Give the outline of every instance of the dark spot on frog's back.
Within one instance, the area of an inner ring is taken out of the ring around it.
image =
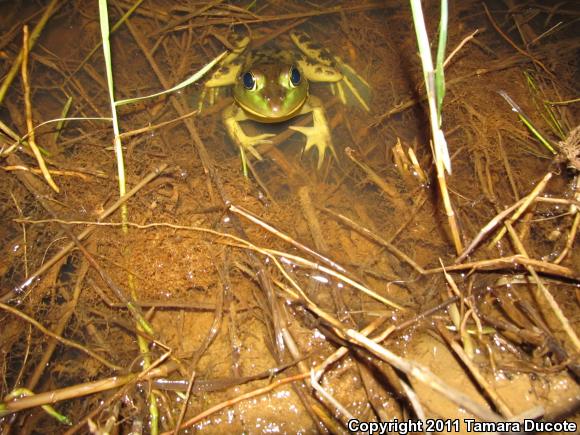
[[[319,51],[319,52],[323,51],[323,47],[319,44],[314,42],[308,42],[310,43],[306,44],[307,49],[312,50]]]
[[[228,73],[230,69],[229,66],[222,66],[218,71],[219,74],[223,74],[224,75]]]
[[[329,53],[325,50],[323,51],[321,51],[319,55],[320,59],[326,61],[330,62],[333,60]]]
[[[296,33],[298,41],[301,43],[305,43],[311,41],[311,38],[306,34],[302,32],[298,32]]]

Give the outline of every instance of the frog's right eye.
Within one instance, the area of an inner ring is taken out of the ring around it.
[[[255,90],[256,88],[256,80],[254,76],[251,72],[246,72],[242,74],[241,79],[245,88],[248,90]]]

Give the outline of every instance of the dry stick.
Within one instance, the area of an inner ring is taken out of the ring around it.
[[[435,323],[440,334],[455,353],[467,368],[472,376],[477,382],[481,388],[487,395],[505,418],[510,419],[514,416],[507,404],[496,392],[488,381],[484,378],[479,369],[468,356],[463,349],[455,340],[447,330],[445,326],[440,322]]]
[[[248,211],[240,207],[231,204],[229,208],[233,212],[242,216],[271,233],[301,250],[311,255],[332,267],[346,274],[346,269],[341,266],[332,260],[322,255],[297,241],[270,225],[261,220]]]
[[[320,364],[315,368],[311,369],[316,373],[315,379],[319,380],[329,366],[335,363],[348,353],[349,349],[345,346],[341,346],[329,356]],[[368,336],[373,332],[387,320],[388,320],[390,316],[383,316],[373,321],[360,331],[366,336]],[[377,337],[372,339],[375,340],[383,341],[395,330],[395,326],[390,326]]]
[[[455,304],[451,305],[449,311],[448,309],[449,316],[459,332],[465,349],[470,351],[468,356],[473,358],[473,348],[474,346],[471,338],[466,332],[465,327],[469,318],[472,317],[474,322],[476,323],[478,334],[481,334],[483,329],[481,322],[475,310],[473,299],[463,296],[463,293],[459,289],[452,276],[445,271],[443,273],[451,291],[451,293],[458,297],[461,303],[461,309],[462,313],[460,314]],[[457,313],[458,318],[453,314]],[[464,317],[461,321],[461,315]],[[467,311],[465,311],[465,307],[467,307]],[[441,259],[440,262],[443,266]]]
[[[8,292],[0,298],[0,302],[6,302],[16,296],[20,295],[38,278],[47,271],[74,248],[75,244],[70,242],[51,258],[47,261],[21,284]],[[148,174],[133,188],[97,217],[97,222],[101,221],[112,214],[124,203],[133,196],[146,185],[160,174],[167,168],[167,164],[162,164]],[[81,232],[78,236],[79,241],[85,239],[97,227],[90,227]],[[8,157],[10,164],[22,164],[21,160],[13,154]]]
[[[370,289],[345,275],[301,257],[287,253],[271,249],[261,249],[266,253],[268,253],[275,257],[285,258],[299,264],[322,272],[342,281],[364,293],[368,296],[386,305],[402,311],[406,311],[406,309],[400,305],[382,296]]]
[[[534,200],[545,188],[547,184],[551,178],[553,174],[548,172],[540,182],[536,186],[529,195],[523,198],[524,200],[517,211],[508,219],[505,221],[508,223],[512,223],[519,219],[519,218],[527,209]],[[496,244],[505,234],[507,228],[503,227],[498,233],[490,243],[490,245]]]
[[[21,397],[7,402],[0,402],[0,417],[12,413],[48,404],[54,404],[60,401],[77,398],[122,386],[134,379],[137,375],[132,374],[123,376],[116,376],[102,380],[79,384],[73,386],[51,391],[39,393],[32,396]]]
[[[64,345],[72,347],[81,351],[94,358],[112,370],[122,370],[122,367],[116,365],[107,361],[107,360],[85,347],[61,336],[49,330],[34,319],[14,308],[6,304],[0,303],[0,308],[25,320],[45,334],[55,339]]]
[[[521,255],[511,256],[460,264],[458,265],[452,265],[425,270],[425,274],[434,274],[446,271],[479,270],[500,270],[511,269],[516,270],[521,266],[525,267],[530,266],[543,273],[570,279],[580,282],[580,275],[575,271],[569,268],[538,260],[527,258]]]
[[[32,108],[30,96],[30,88],[28,76],[28,50],[29,46],[28,31],[28,27],[24,26],[23,32],[22,71],[22,81],[24,92],[24,97],[26,117],[26,121],[28,133],[28,143],[36,159],[44,177],[51,188],[58,193],[60,191],[58,187],[54,182],[50,173],[47,168],[41,153],[36,144],[35,139],[34,125],[32,118]]]
[[[561,198],[539,197],[535,199],[538,202],[542,202],[550,204],[564,205],[568,205],[578,207],[580,208],[580,201],[575,199]],[[580,181],[580,177],[579,180],[577,181]]]
[[[402,380],[399,380],[402,390],[408,398],[418,420],[422,421],[426,421],[426,416],[424,410],[416,393],[412,388],[412,387]]]
[[[475,248],[482,241],[484,237],[488,234],[496,227],[501,224],[503,220],[507,218],[514,210],[521,206],[525,200],[524,198],[518,201],[503,211],[498,214],[485,225],[479,232],[469,245],[463,252],[455,261],[456,264],[462,262]]]
[[[195,110],[177,118],[154,125],[150,125],[146,127],[122,133],[118,136],[123,139],[144,133],[153,131],[166,126],[182,120],[191,116],[198,114],[198,110]]]
[[[556,260],[554,260],[554,263],[557,264],[561,263],[563,259],[567,256],[569,252],[571,252],[578,230],[580,226],[580,212],[577,210],[575,213],[575,215],[572,226],[569,232],[567,239],[566,244],[564,248]]]
[[[63,1],[58,5],[59,0],[52,0],[45,10],[44,14],[36,25],[31,34],[28,45],[31,50],[43,29],[46,23],[53,13],[67,2]],[[15,60],[0,87],[0,104],[1,104],[9,87],[16,76],[23,60],[23,51],[21,51]]]
[[[84,181],[89,181],[89,176],[80,172],[69,170],[47,170],[48,174],[52,175],[67,176],[80,178]],[[25,166],[5,166],[1,168],[7,172],[18,171],[27,171],[37,175],[44,175],[45,173],[42,169],[38,168],[32,168]]]
[[[309,377],[311,373],[306,373],[292,376],[276,381],[267,386],[238,396],[232,399],[214,406],[206,410],[182,424],[179,429],[183,429],[191,426],[212,414],[247,399],[265,394],[277,388],[286,384],[302,380]],[[174,432],[165,432],[161,435],[170,435]]]
[[[443,201],[444,207],[456,252],[458,255],[463,249],[459,228],[449,195],[443,162],[442,158],[439,155],[435,153],[435,149],[433,144],[433,154],[435,157],[435,163],[439,188]]]
[[[476,30],[462,40],[457,46],[447,57],[444,62],[443,67],[446,68],[456,54],[462,49],[465,44],[475,37],[475,36],[479,31],[479,29],[476,29]]]

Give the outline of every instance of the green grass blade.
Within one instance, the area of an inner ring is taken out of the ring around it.
[[[156,97],[166,94],[174,92],[183,88],[197,81],[203,77],[206,73],[229,52],[225,51],[215,58],[201,69],[186,80],[178,84],[170,89],[146,96],[139,97],[117,101],[115,104],[116,107],[123,105],[128,104],[139,101]]]
[[[498,92],[511,107],[513,111],[517,113],[520,119],[538,140],[553,154],[558,154],[554,147],[552,143],[542,135],[523,111],[519,106],[503,89]]]
[[[110,33],[108,17],[107,0],[99,0],[99,12],[101,32],[102,43],[106,69],[107,81],[113,121],[114,139],[114,145],[117,163],[119,183],[119,191],[121,197],[126,193],[126,183],[124,166],[124,162],[117,115],[114,96],[114,90],[110,44]],[[126,221],[127,213],[125,206],[122,210],[123,221]]]
[[[442,115],[441,117],[443,101],[445,94],[445,88],[444,65],[447,38],[448,18],[448,4],[447,0],[441,0],[441,13],[439,31],[439,37],[437,49],[436,67],[435,74],[435,84],[437,108],[438,120],[438,124],[441,128],[442,122]]]

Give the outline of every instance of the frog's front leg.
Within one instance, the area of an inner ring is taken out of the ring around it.
[[[316,96],[310,96],[308,101],[303,106],[299,114],[305,114],[312,113],[313,124],[311,127],[293,126],[288,128],[303,133],[306,137],[306,143],[304,151],[308,151],[315,146],[318,152],[318,170],[322,165],[327,149],[336,159],[336,154],[333,146],[329,128],[322,103]]]
[[[223,113],[223,121],[229,136],[239,148],[242,156],[242,161],[245,162],[245,151],[249,151],[256,159],[261,160],[262,157],[255,148],[258,145],[270,142],[269,138],[273,136],[273,134],[262,134],[254,136],[247,136],[239,123],[250,119],[242,109],[234,103],[225,109]]]

